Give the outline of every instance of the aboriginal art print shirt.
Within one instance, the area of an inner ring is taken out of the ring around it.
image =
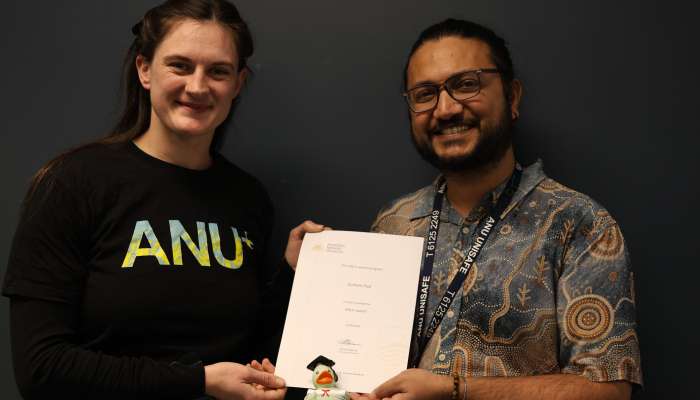
[[[593,381],[625,380],[637,384],[642,382],[638,341],[636,330],[634,283],[624,239],[617,223],[603,207],[590,198],[546,177],[540,161],[524,169],[521,182],[509,206],[476,260],[448,312],[423,353],[420,366],[439,374],[458,373],[465,376],[523,376],[541,374],[566,373],[581,375]],[[427,321],[431,319],[439,301],[475,239],[479,222],[486,215],[489,201],[495,203],[506,183],[485,196],[481,203],[465,219],[444,199],[428,305]],[[371,228],[376,232],[426,237],[437,181],[433,184],[396,200],[380,211]]]

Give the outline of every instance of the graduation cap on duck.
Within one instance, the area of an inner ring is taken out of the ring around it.
[[[330,388],[335,387],[338,379],[337,374],[332,367],[335,365],[335,362],[321,355],[320,355],[308,364],[307,369],[313,371],[312,378],[312,382],[315,388]]]

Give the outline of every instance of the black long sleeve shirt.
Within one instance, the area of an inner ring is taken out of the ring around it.
[[[259,182],[218,155],[210,169],[198,171],[189,170],[152,158],[130,143],[110,145],[95,145],[75,152],[53,170],[26,202],[14,239],[2,293],[11,299],[11,329],[13,356],[18,385],[25,398],[67,397],[76,398],[194,398],[204,394],[204,365],[220,361],[247,362],[268,352],[282,325],[292,279],[290,267],[279,270],[271,284],[265,284],[264,255],[272,223],[272,204]]]

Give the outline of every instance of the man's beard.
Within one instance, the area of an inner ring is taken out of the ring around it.
[[[471,124],[461,115],[456,116],[452,119],[440,122],[436,129],[428,133],[427,141],[419,143],[412,133],[411,137],[414,145],[423,159],[441,171],[450,172],[480,172],[495,166],[503,157],[512,144],[512,122],[509,116],[507,104],[502,118],[495,124],[490,124],[479,121],[477,142],[474,148],[470,153],[453,157],[441,157],[436,154],[432,144],[432,137],[442,130],[450,127],[462,125],[466,123]]]

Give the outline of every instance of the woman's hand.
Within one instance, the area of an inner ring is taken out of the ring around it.
[[[262,363],[256,360],[252,360],[248,365],[253,368],[257,370],[266,372],[274,374],[275,370],[275,365],[270,362],[268,358],[264,358]],[[263,389],[267,389],[262,385],[256,384],[256,388]],[[286,392],[286,387],[285,390]]]
[[[309,220],[307,220],[290,231],[287,246],[285,252],[285,259],[294,271],[298,261],[300,250],[304,235],[307,233],[313,233],[320,232],[324,230],[329,230],[330,228],[320,224],[315,223]]]
[[[222,362],[205,366],[205,393],[220,400],[234,399],[239,400],[282,400],[286,392],[285,381],[274,375],[274,365],[271,372],[265,369],[263,363],[263,371],[252,367],[230,362]]]

